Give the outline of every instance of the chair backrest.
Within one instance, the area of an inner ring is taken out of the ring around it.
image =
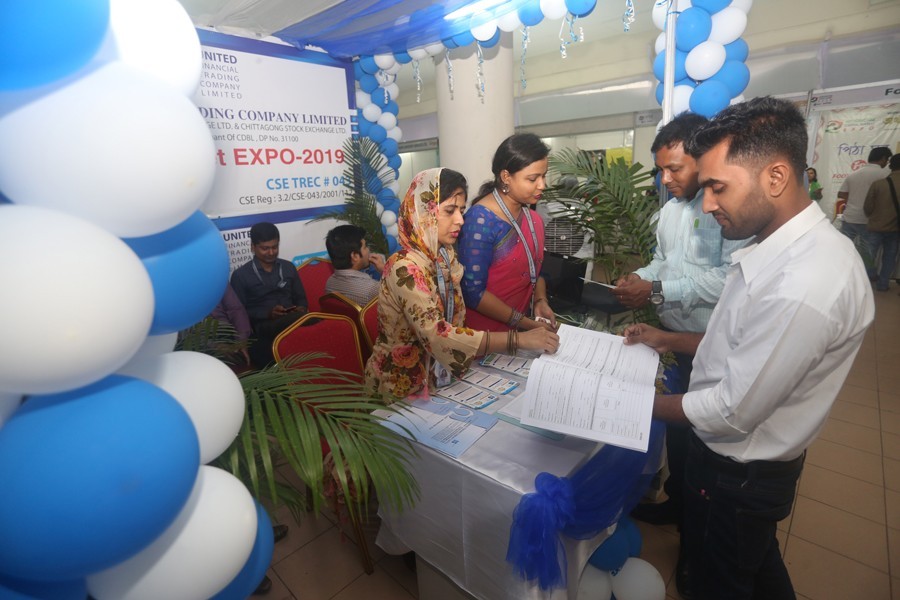
[[[374,347],[374,343],[378,336],[378,297],[376,296],[363,307],[360,312],[360,321],[365,339],[371,349]]]
[[[325,313],[343,315],[353,320],[357,327],[362,354],[363,361],[366,362],[371,354],[371,345],[366,338],[365,329],[361,317],[361,312],[362,308],[355,302],[339,292],[334,292],[323,295],[320,299],[320,303],[321,311]]]
[[[364,365],[356,323],[347,316],[317,312],[312,312],[299,319],[276,337],[273,343],[273,354],[277,362],[296,354],[319,352],[331,356],[308,361],[302,364],[337,369],[356,376],[362,381],[364,374]]]
[[[325,292],[326,283],[329,278],[334,272],[333,265],[329,259],[318,257],[313,257],[298,265],[297,270],[307,298],[309,312],[318,312],[321,310],[319,299]]]

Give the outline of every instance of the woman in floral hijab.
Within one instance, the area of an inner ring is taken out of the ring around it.
[[[516,339],[502,334],[488,334],[463,327],[465,308],[459,285],[464,269],[457,259],[454,245],[462,225],[467,193],[466,181],[462,175],[449,169],[436,168],[421,172],[415,176],[400,207],[398,217],[400,250],[389,258],[384,269],[378,304],[379,333],[366,368],[366,382],[370,392],[389,403],[417,394],[427,395],[435,385],[449,383],[449,374],[461,378],[477,354],[523,348],[555,353],[559,337],[543,328],[521,333]]]

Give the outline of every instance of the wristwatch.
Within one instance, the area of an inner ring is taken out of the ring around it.
[[[662,293],[662,284],[660,280],[656,280],[651,282],[651,293],[649,299],[650,303],[657,306],[661,305],[664,301],[664,297]]]

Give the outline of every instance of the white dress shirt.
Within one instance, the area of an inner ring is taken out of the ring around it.
[[[812,204],[761,242],[735,252],[725,287],[694,360],[689,392],[683,397],[683,408],[697,435],[715,452],[742,462],[754,460],[790,460],[799,456],[820,432],[874,315],[872,294],[864,266],[851,241],[831,226],[816,202]]]
[[[665,301],[658,309],[661,324],[674,331],[703,332],[724,286],[726,271],[731,262],[732,251],[747,245],[748,241],[731,241],[722,239],[720,227],[712,215],[704,213],[702,209],[703,192],[702,188],[692,200],[672,199],[662,207],[657,226],[657,243],[653,258],[647,266],[634,272],[646,281],[660,280]]]
[[[870,187],[873,182],[886,177],[890,174],[890,169],[881,167],[876,164],[868,163],[847,177],[842,184],[839,191],[848,194],[847,203],[842,218],[844,222],[855,224],[865,224],[869,221],[864,212],[864,201]]]

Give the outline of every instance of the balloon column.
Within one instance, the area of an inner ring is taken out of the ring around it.
[[[675,85],[673,93],[672,114],[676,115],[688,110],[710,118],[727,106],[734,99],[741,101],[741,94],[749,83],[750,74],[745,62],[748,55],[748,45],[741,37],[747,24],[747,15],[753,0],[657,0],[652,10],[652,19],[657,28],[664,31],[668,10],[677,10],[675,37]],[[663,75],[666,61],[665,44],[666,32],[662,31],[655,43],[656,58],[653,64],[654,75],[660,81],[656,89],[656,100],[663,104]]]
[[[578,591],[578,599],[583,600],[610,600],[611,596],[617,600],[663,600],[666,594],[664,581],[659,573],[652,565],[638,557],[641,551],[642,542],[640,533],[635,523],[629,517],[623,517],[618,523],[615,530],[600,546],[589,559],[580,581]]]
[[[190,18],[176,0],[85,0],[75,3],[10,3],[0,26],[0,192],[8,201],[0,205],[0,278],[5,284],[0,304],[0,428],[0,597],[104,599],[246,597],[262,579],[271,556],[271,529],[264,512],[232,474],[206,465],[231,444],[245,416],[241,384],[225,365],[203,354],[172,351],[177,332],[204,318],[222,297],[228,274],[228,250],[214,225],[198,209],[213,185],[215,148],[206,124],[190,99],[199,83],[202,65],[199,41]]]

